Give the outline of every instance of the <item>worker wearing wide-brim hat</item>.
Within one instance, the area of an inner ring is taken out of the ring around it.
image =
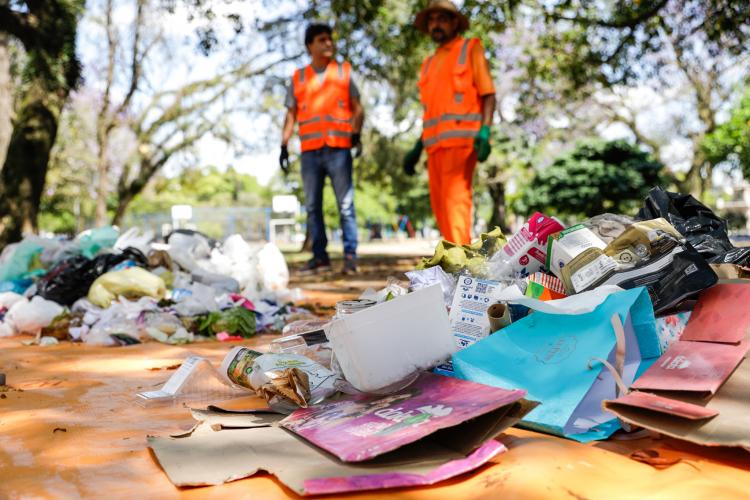
[[[417,14],[414,25],[420,31],[429,35],[438,46],[434,53],[426,58],[421,66],[419,83],[420,99],[424,107],[422,136],[404,159],[404,168],[407,174],[413,174],[423,148],[427,150],[430,199],[434,215],[443,238],[457,244],[468,244],[471,240],[472,214],[472,181],[477,162],[486,160],[490,152],[490,129],[495,109],[495,89],[481,42],[475,38],[464,38],[460,35],[469,28],[469,21],[452,2],[445,0],[434,0],[423,10]]]

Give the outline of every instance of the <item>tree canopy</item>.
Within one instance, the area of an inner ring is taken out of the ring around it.
[[[517,208],[522,214],[538,210],[545,213],[586,217],[606,212],[629,213],[642,202],[652,187],[660,185],[663,180],[662,171],[665,166],[637,147],[621,140],[614,141],[590,140],[578,144],[573,150],[558,157],[549,167],[538,172],[524,188],[523,193],[517,204]]]
[[[732,110],[729,119],[705,138],[702,144],[703,150],[707,158],[716,165],[725,162],[741,171],[745,179],[750,179],[750,87],[748,87],[737,104]]]
[[[340,57],[353,62],[368,116],[364,133],[364,156],[355,164],[360,204],[375,218],[404,213],[417,220],[430,217],[425,173],[409,179],[401,171],[401,158],[422,130],[416,80],[421,60],[435,48],[430,39],[412,27],[415,14],[429,2],[322,0],[88,0],[57,0],[46,2],[14,0],[0,3],[0,29],[19,45],[14,131],[0,186],[0,229],[10,240],[35,227],[40,202],[44,211],[63,210],[119,220],[135,198],[164,182],[162,171],[175,175],[188,166],[193,171],[214,163],[194,154],[208,137],[228,144],[235,152],[267,153],[277,149],[284,91],[294,67],[307,63],[302,36],[306,24],[316,19],[332,24]],[[667,166],[681,187],[698,195],[710,191],[713,167],[721,162],[746,169],[742,112],[736,111],[725,125],[726,106],[750,76],[747,47],[750,40],[750,3],[738,0],[673,0],[598,2],[575,0],[464,0],[461,8],[472,20],[467,35],[481,38],[495,79],[499,106],[493,134],[493,155],[478,169],[476,189],[477,213],[492,224],[503,225],[507,199],[518,198],[513,190],[564,166],[557,154],[585,137],[626,137],[638,152],[642,147]],[[62,114],[77,112],[68,96],[80,80],[81,56],[88,76],[76,98],[87,98],[96,112],[89,124]],[[580,173],[615,175],[609,161],[586,159],[582,151],[577,161]],[[609,191],[626,202],[635,194],[633,171],[629,166],[621,187]],[[90,43],[102,50],[76,53],[82,15]],[[49,161],[60,122],[79,129],[64,136]],[[210,70],[171,80],[158,77],[201,66]],[[180,32],[182,49],[164,42],[167,33]],[[132,19],[111,16],[117,10],[133,12]],[[279,192],[292,190],[283,183],[275,184]],[[619,206],[613,197],[605,205]]]

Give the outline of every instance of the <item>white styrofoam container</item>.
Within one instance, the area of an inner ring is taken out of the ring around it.
[[[323,328],[331,344],[336,358],[347,381],[358,390],[365,392],[374,392],[404,379],[418,370],[430,368],[446,360],[456,349],[440,285],[433,285],[333,321]]]

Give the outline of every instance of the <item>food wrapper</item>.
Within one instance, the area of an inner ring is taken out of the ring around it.
[[[307,408],[307,402],[310,398],[309,378],[305,372],[297,368],[290,368],[290,369],[270,371],[263,373],[270,381],[256,389],[256,393],[270,403],[270,402],[278,398],[282,403],[286,400],[290,401],[300,407]]]
[[[256,358],[253,363],[251,372],[247,378],[250,387],[255,390],[258,395],[266,400],[272,409],[281,413],[290,413],[300,407],[304,408],[321,402],[336,392],[336,383],[339,377],[332,371],[306,357],[293,354],[265,354]]]
[[[528,284],[525,295],[532,298],[536,298],[543,301],[560,299],[566,297],[565,288],[561,280],[555,277],[541,272],[537,272],[530,276],[526,280]]]
[[[605,285],[616,285],[626,289],[643,286],[648,289],[656,314],[661,315],[673,310],[683,301],[716,283],[718,279],[708,264],[689,243],[685,242],[679,232],[664,219],[636,222],[627,228],[622,234],[603,249],[590,248],[573,259],[562,270],[563,281],[567,291],[571,294],[593,289]]]
[[[478,239],[468,245],[457,245],[446,240],[441,240],[436,247],[433,257],[423,258],[417,267],[418,271],[439,266],[447,273],[456,274],[466,271],[470,274],[477,277],[485,277],[488,271],[487,266],[487,259],[491,257],[498,252],[506,240],[500,228],[496,227],[488,233],[482,233]]]
[[[562,279],[562,269],[572,260],[578,255],[591,248],[597,248],[602,250],[606,247],[606,243],[600,239],[591,231],[582,224],[578,224],[562,231],[549,236],[547,243],[547,254],[545,267],[558,278]]]
[[[563,224],[558,220],[536,212],[529,219],[501,250],[496,252],[489,260],[488,264],[489,276],[493,279],[522,278],[544,269],[547,258],[546,254],[548,237],[565,229]]]

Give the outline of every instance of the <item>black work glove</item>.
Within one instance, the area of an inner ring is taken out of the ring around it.
[[[415,173],[415,168],[420,158],[422,152],[423,146],[422,140],[420,138],[415,144],[413,148],[405,155],[403,163],[403,167],[405,174],[412,177]]]
[[[285,176],[289,174],[289,170],[290,166],[288,149],[286,145],[282,145],[279,160],[279,164],[284,175]]]
[[[351,137],[351,142],[352,146],[351,147],[355,150],[354,157],[357,158],[361,156],[362,152],[361,133],[353,133]]]

